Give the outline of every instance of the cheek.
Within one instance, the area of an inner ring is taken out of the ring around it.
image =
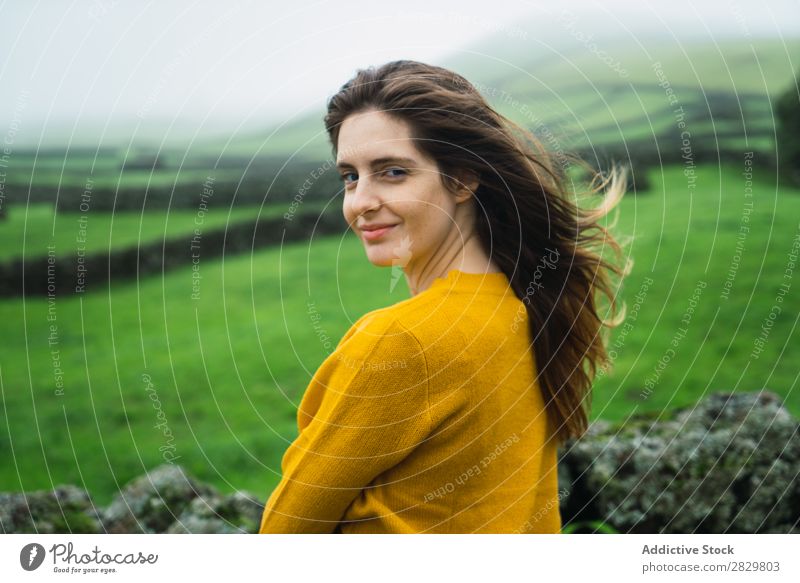
[[[404,203],[402,208],[397,208],[396,214],[402,218],[403,224],[403,235],[409,236],[411,240],[416,242],[418,249],[436,247],[443,241],[447,234],[453,227],[453,223],[445,208],[438,204],[427,201],[418,200],[412,203]]]

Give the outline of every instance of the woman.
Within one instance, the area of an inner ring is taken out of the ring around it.
[[[566,165],[558,165],[526,131],[495,112],[468,81],[450,70],[404,59],[361,71],[330,99],[325,123],[344,185],[343,215],[363,243],[369,261],[376,266],[402,266],[412,297],[363,316],[354,324],[313,376],[298,410],[299,435],[282,458],[282,480],[265,504],[260,533],[559,533],[561,528],[556,449],[567,437],[580,436],[586,429],[591,385],[597,366],[607,363],[600,327],[617,325],[600,319],[594,293],[603,292],[616,307],[609,275],[626,273],[599,255],[600,245],[619,253],[621,248],[599,222],[624,194],[624,174],[615,169],[593,192],[608,185],[603,206],[585,211],[571,201],[566,188]]]

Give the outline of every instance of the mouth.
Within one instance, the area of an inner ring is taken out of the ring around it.
[[[360,229],[362,233],[363,237],[366,241],[373,241],[379,239],[394,228],[397,226],[395,225],[388,225],[377,228],[372,228],[374,227]]]

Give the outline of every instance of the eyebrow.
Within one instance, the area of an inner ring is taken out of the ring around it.
[[[370,162],[370,166],[374,168],[380,165],[388,163],[396,163],[412,165],[417,164],[417,161],[411,158],[403,157],[384,157],[375,159]],[[355,168],[350,162],[342,161],[336,164],[336,169]]]

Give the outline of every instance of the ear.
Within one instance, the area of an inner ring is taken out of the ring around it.
[[[479,176],[474,172],[470,170],[466,170],[459,173],[456,177],[459,184],[455,194],[457,202],[460,203],[470,199],[474,194],[480,184]]]

